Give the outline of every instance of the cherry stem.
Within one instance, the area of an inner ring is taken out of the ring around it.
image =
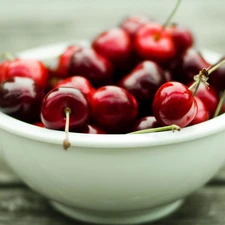
[[[213,118],[217,117],[219,114],[222,106],[225,99],[225,90],[224,90],[219,102],[215,111]]]
[[[167,27],[172,18],[175,14],[181,2],[181,0],[178,0],[173,10],[170,14],[166,21],[165,22],[163,26],[163,28]]]
[[[63,148],[66,150],[70,147],[71,143],[70,145],[69,138],[69,123],[71,111],[72,110],[68,107],[67,106],[64,110],[66,117],[65,132],[65,138],[63,142]]]
[[[129,133],[127,134],[144,134],[151,133],[155,132],[168,131],[170,130],[175,131],[175,130],[180,131],[181,129],[179,126],[175,125],[171,125],[167,126],[161,127],[156,128],[146,129],[141,130]]]
[[[5,53],[1,53],[0,56],[0,60],[4,60],[2,59],[6,60],[13,61],[15,58],[11,52],[3,52]]]
[[[210,74],[216,70],[224,64],[225,64],[225,59],[223,60],[212,67],[211,66],[208,70],[208,74]]]

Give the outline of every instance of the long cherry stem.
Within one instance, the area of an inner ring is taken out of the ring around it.
[[[63,147],[66,151],[71,145],[69,141],[69,123],[71,111],[72,110],[68,107],[66,107],[64,111],[66,116],[65,132],[65,138],[63,142]]]
[[[173,10],[170,14],[169,16],[165,22],[163,26],[163,28],[167,27],[170,22],[172,18],[175,14],[181,2],[181,0],[178,0]]]
[[[224,90],[219,102],[215,111],[213,118],[217,117],[219,114],[222,106],[225,99],[225,90]]]
[[[171,126],[157,127],[159,128],[144,129],[142,130],[129,133],[127,134],[144,134],[156,132],[167,131],[171,130],[173,131],[177,130],[180,131],[181,129],[179,126],[175,125],[169,125]]]

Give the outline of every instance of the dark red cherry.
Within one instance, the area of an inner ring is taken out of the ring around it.
[[[130,37],[128,33],[122,29],[120,28],[114,28],[109,30],[102,33],[93,40],[92,47],[100,54],[109,60],[113,65],[116,70],[125,70],[130,67],[130,65],[132,57],[132,45]]]
[[[25,77],[13,77],[1,83],[0,88],[0,110],[5,113],[11,116],[24,121],[29,122],[40,120],[40,115],[39,117],[40,111],[41,103],[44,97],[44,91],[33,79]]]
[[[107,133],[95,125],[88,124],[86,127],[85,125],[85,127],[81,132],[81,133],[94,134],[105,134]]]
[[[69,69],[70,61],[72,57],[75,53],[76,52],[82,48],[80,47],[75,45],[71,45],[66,48],[64,52],[51,63],[48,68],[49,71],[51,76],[55,77],[62,78],[68,77],[69,73]]]
[[[43,89],[47,87],[48,79],[48,71],[44,64],[40,61],[31,59],[16,59],[7,63],[7,68],[5,68],[5,78],[2,79],[5,80],[15,77],[27,77],[32,79]]]
[[[209,120],[210,116],[209,112],[207,108],[200,98],[199,98],[195,96],[194,97],[197,104],[197,113],[195,117],[191,122],[189,125],[193,125],[201,123],[206,121]]]
[[[138,30],[135,36],[134,42],[135,50],[138,55],[144,59],[152,60],[160,64],[162,64],[166,63],[172,59],[175,55],[175,48],[174,43],[171,36],[160,24],[154,23],[149,23],[151,24],[142,25]]]
[[[146,24],[150,22],[150,19],[146,16],[140,15],[136,15],[138,16],[129,16],[127,17],[121,22],[120,27],[124,30],[129,34],[131,38],[133,38],[136,32],[141,26],[141,25]]]
[[[217,92],[223,92],[225,89],[225,65],[223,65],[221,66],[210,75],[209,82]],[[216,64],[220,62],[225,59],[225,57],[222,57]]]
[[[136,118],[138,110],[138,106],[135,98],[128,92],[124,89],[116,86],[105,86],[96,90],[92,97],[93,122],[102,128],[107,132],[111,133],[115,133],[126,132],[130,127],[132,123]]]
[[[83,48],[75,53],[71,59],[69,72],[71,76],[78,74],[88,79],[94,87],[97,87],[108,84],[112,81],[112,78],[113,72],[111,63],[104,57],[97,53],[94,49],[88,48]]]
[[[195,100],[192,95],[192,93],[186,86],[181,83],[172,81],[164,84],[159,88],[155,95],[153,102],[153,113],[157,120],[157,122],[164,126],[164,125],[168,125],[175,124],[180,127],[186,127],[195,117],[197,113],[197,105]]]
[[[90,116],[90,105],[86,96],[82,92],[77,89],[69,87],[61,87],[52,90],[47,94],[43,100],[41,110],[41,119],[46,128],[53,129],[61,130],[65,128],[66,116],[65,110],[70,111],[69,115],[70,119],[69,120],[69,128],[73,130],[79,130],[85,127],[88,123]]]
[[[171,36],[174,42],[176,51],[176,55],[182,55],[188,48],[192,47],[194,42],[194,38],[190,30],[180,25],[174,23],[165,28],[167,31]]]
[[[147,129],[149,129],[159,127],[159,123],[158,125],[156,118],[153,116],[148,116],[141,118],[137,120],[133,126],[132,130],[133,132],[136,131]]]
[[[214,114],[216,109],[219,102],[219,97],[215,89],[211,86],[206,86],[205,84],[201,83],[200,84],[195,95],[197,97],[204,103],[206,107],[209,112],[210,116],[210,119]],[[188,86],[190,87],[193,82],[191,82]],[[209,76],[213,76],[213,74],[212,74]]]
[[[166,77],[164,72],[161,67],[152,61],[144,61],[135,67],[133,71],[129,74],[123,78],[119,84],[119,86],[125,89],[135,97],[139,104],[139,114],[143,116],[144,115],[148,115],[151,113],[152,107],[151,108],[153,98],[156,92],[161,85],[166,82]]]
[[[72,76],[58,82],[54,87],[54,88],[65,87],[72,87],[77,89],[84,93],[88,98],[89,99],[91,99],[92,95],[93,94],[95,90],[91,85],[89,81],[85,77],[79,76]]]
[[[180,59],[180,61],[177,61],[172,71],[174,78],[175,79],[185,84],[189,83],[189,82],[193,81],[193,79],[194,75],[198,74],[203,68],[208,68],[210,65],[203,57],[200,52],[195,49],[191,48],[190,47]]]

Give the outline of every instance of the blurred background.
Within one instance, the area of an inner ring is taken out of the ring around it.
[[[161,22],[164,22],[176,3],[176,0],[80,0],[0,0],[1,11],[0,16],[0,51],[8,51],[15,52],[39,46],[68,40],[83,39],[88,39],[92,38],[100,32],[106,29],[116,26],[126,15],[135,14],[144,14],[156,19]],[[225,1],[221,0],[182,0],[180,7],[172,21],[185,25],[191,29],[195,35],[197,48],[208,48],[225,54],[225,34],[223,33],[225,17]]]
[[[166,19],[176,4],[176,0],[82,0],[0,0],[0,52],[9,51],[13,53],[31,48],[69,40],[84,39],[91,39],[104,30],[110,28],[117,26],[125,16],[133,14],[142,14],[147,15],[163,23]],[[221,0],[182,0],[180,7],[177,12],[172,21],[182,24],[190,28],[194,34],[196,42],[196,47],[199,49],[205,48],[225,54],[225,34],[224,30],[225,22],[225,1]],[[0,172],[6,171],[8,174],[9,170],[2,161],[0,164]]]

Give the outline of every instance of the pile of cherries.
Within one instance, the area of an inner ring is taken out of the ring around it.
[[[174,124],[181,128],[206,121],[223,112],[221,96],[225,89],[225,64],[223,67],[223,58],[215,65],[210,65],[194,46],[194,38],[190,30],[178,24],[162,24],[144,16],[131,16],[126,18],[115,28],[110,29],[96,36],[91,42],[90,46],[71,45],[66,48],[49,66],[38,60],[5,57],[0,64],[0,110],[5,113],[25,122],[51,129],[62,130],[73,132],[99,134],[123,134],[153,128],[168,126]]]

